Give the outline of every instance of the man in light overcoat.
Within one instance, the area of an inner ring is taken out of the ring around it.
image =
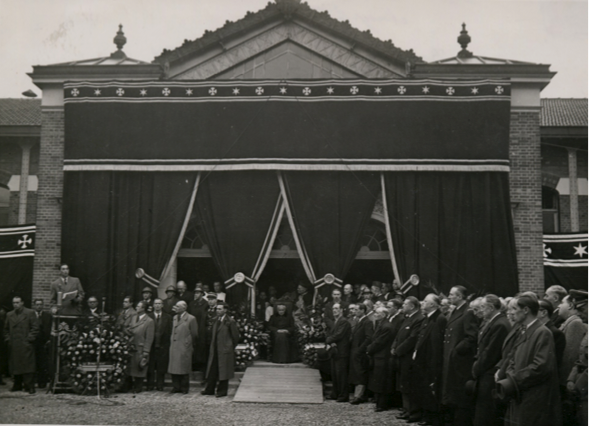
[[[136,314],[132,319],[127,332],[132,338],[133,351],[130,363],[129,375],[133,380],[133,389],[134,393],[141,393],[143,386],[143,382],[147,374],[148,369],[147,367],[150,352],[154,338],[154,322],[145,311],[148,305],[147,301],[139,301],[136,307]]]
[[[175,310],[176,314],[173,320],[168,371],[172,377],[173,388],[171,393],[182,393],[187,394],[189,390],[189,377],[192,367],[193,346],[198,334],[198,326],[195,317],[187,313],[187,305],[185,301],[178,301],[175,306]]]

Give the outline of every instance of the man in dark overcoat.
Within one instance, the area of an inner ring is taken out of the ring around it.
[[[163,310],[163,299],[156,298],[153,302],[153,313],[150,315],[154,322],[154,337],[151,349],[148,367],[147,380],[147,391],[152,390],[155,382],[156,390],[163,391],[164,387],[165,375],[168,370],[169,360],[169,352],[172,328],[172,317]]]
[[[176,314],[173,319],[173,326],[169,354],[169,360],[168,371],[172,377],[173,389],[170,393],[179,393],[188,394],[189,388],[189,376],[192,370],[192,355],[195,341],[198,336],[198,326],[195,317],[186,312],[187,308],[186,302],[179,300],[175,307]]]
[[[356,319],[351,331],[350,365],[349,374],[349,383],[355,385],[354,396],[351,404],[356,405],[367,401],[366,389],[370,372],[369,365],[369,359],[366,351],[373,334],[373,323],[368,319],[366,306],[361,303],[349,305],[350,312],[355,315]]]
[[[371,369],[369,377],[368,389],[374,393],[376,402],[375,411],[379,412],[387,410],[387,402],[392,391],[392,384],[387,373],[391,355],[391,346],[395,337],[394,329],[391,323],[387,319],[388,312],[386,307],[379,307],[374,311],[375,323],[375,331],[371,342],[367,348],[367,353],[371,360]]]
[[[49,342],[51,338],[52,316],[49,312],[44,311],[44,303],[43,299],[34,299],[34,306],[35,314],[39,323],[39,332],[35,341],[36,380],[37,385],[42,389],[45,388],[49,378]]]
[[[213,325],[212,332],[210,349],[206,374],[207,383],[205,388],[202,392],[203,395],[216,395],[216,397],[227,397],[229,380],[234,377],[235,354],[235,350],[240,338],[239,331],[236,323],[227,313],[228,306],[223,302],[219,302],[217,306],[217,319]]]
[[[560,426],[562,422],[558,372],[556,366],[555,351],[551,332],[537,320],[538,308],[538,301],[528,296],[522,296],[517,299],[517,307],[514,315],[517,323],[521,325],[521,331],[515,343],[509,364],[504,375],[498,377],[500,386],[507,390],[507,394],[512,396],[505,418],[505,425],[534,426]]]
[[[180,300],[177,295],[177,291],[175,285],[171,285],[167,287],[165,292],[167,297],[162,301],[164,302],[163,311],[172,316],[176,315],[175,309],[176,303]]]
[[[443,344],[443,362],[442,403],[445,407],[446,421],[456,426],[472,425],[473,400],[465,393],[465,385],[472,377],[471,371],[477,348],[478,324],[477,318],[472,311],[468,309],[467,296],[467,290],[461,286],[451,288],[448,299],[455,308],[450,315],[446,326]]]
[[[204,298],[204,291],[201,285],[198,283],[194,291],[194,299],[189,305],[188,312],[196,318],[198,327],[198,336],[195,343],[195,349],[193,355],[193,370],[205,370],[206,368],[207,355],[210,347],[207,344],[207,313],[209,306],[208,302]]]
[[[402,400],[405,413],[398,417],[412,422],[419,421],[420,419],[417,407],[412,406],[410,396],[413,378],[412,367],[412,358],[417,342],[421,324],[424,318],[420,310],[420,303],[417,298],[410,296],[403,301],[402,310],[405,317],[391,347],[391,352],[393,356],[397,358],[398,372],[397,378],[399,386],[399,390],[402,394]]]
[[[491,398],[492,392],[495,388],[495,381],[494,377],[497,363],[502,359],[502,346],[510,330],[510,325],[506,317],[501,311],[502,305],[500,300],[497,296],[490,294],[484,297],[480,306],[485,324],[479,333],[478,340],[477,356],[472,368],[472,373],[476,383],[476,399],[474,419],[474,424],[480,426],[501,426],[506,407],[497,400]]]
[[[397,297],[394,297],[386,302],[386,307],[388,311],[387,321],[392,325],[394,332],[394,340],[397,335],[405,318],[405,316],[402,310],[403,300]],[[401,394],[398,389],[397,380],[397,359],[392,355],[389,361],[387,373],[391,386],[392,391],[388,403],[387,402],[388,407],[401,408],[403,404]]]
[[[136,304],[136,314],[132,319],[130,324],[126,332],[131,338],[131,344],[132,352],[129,367],[129,375],[132,379],[134,393],[141,393],[143,386],[143,382],[147,375],[147,365],[149,362],[149,357],[154,338],[154,321],[148,315],[146,311],[148,303],[142,300]]]
[[[34,375],[36,370],[35,357],[35,343],[39,330],[39,322],[33,310],[24,307],[24,303],[21,297],[15,296],[13,299],[13,311],[8,312],[6,320],[4,332],[5,338],[8,343],[10,352],[10,358],[9,362],[11,372],[14,378],[14,384],[11,391],[21,391],[23,388],[31,394],[35,393]]]
[[[330,329],[326,338],[326,345],[330,345],[331,361],[332,392],[330,397],[338,402],[348,402],[349,398],[348,366],[350,353],[351,323],[345,318],[342,305],[336,302],[332,307],[332,311],[334,319],[333,327]]]
[[[437,426],[441,424],[440,413],[440,392],[443,360],[442,359],[442,350],[444,334],[448,318],[440,310],[441,298],[433,293],[427,295],[422,303],[422,307],[425,317],[421,324],[416,345],[412,359],[412,369],[414,380],[410,390],[410,406],[418,408],[423,421],[432,425]]]
[[[188,290],[187,291],[187,286],[185,282],[183,281],[179,281],[176,286],[178,299],[181,300],[185,301],[187,305],[188,306],[193,299],[194,301],[194,296],[192,292]]]

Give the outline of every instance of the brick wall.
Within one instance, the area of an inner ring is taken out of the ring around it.
[[[514,211],[514,223],[520,291],[530,291],[540,292],[544,291],[544,280],[542,258],[542,228],[541,153],[539,119],[539,112],[527,112],[513,111],[511,115],[510,136],[510,160],[511,164],[510,179],[510,195],[512,203],[518,203],[518,207]]]
[[[44,298],[48,304],[50,283],[58,276],[58,271],[61,255],[61,231],[63,182],[64,128],[64,114],[63,110],[42,111],[42,125],[40,147],[40,156],[38,177],[39,183],[37,194],[37,240],[34,264],[33,283],[33,298]]]

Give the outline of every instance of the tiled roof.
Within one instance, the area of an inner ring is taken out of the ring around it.
[[[330,31],[350,39],[357,43],[388,57],[395,59],[403,63],[420,61],[423,59],[415,54],[412,49],[405,51],[394,46],[391,40],[384,41],[377,38],[371,34],[370,30],[362,31],[352,27],[348,21],[340,21],[331,17],[327,11],[319,12],[313,9],[305,2],[298,0],[276,0],[276,2],[269,2],[265,8],[255,12],[247,12],[245,17],[235,22],[227,21],[223,27],[213,31],[205,31],[202,37],[192,41],[185,40],[183,45],[173,50],[164,49],[162,53],[154,59],[154,62],[172,62],[184,56],[207,48],[214,45],[219,46],[220,41],[225,38],[245,32],[252,28],[282,16],[289,20],[294,16],[303,20],[313,22]]]
[[[41,99],[25,99],[5,98],[0,100],[0,126],[41,126]]]
[[[541,127],[588,127],[588,98],[577,99],[547,98],[541,100]]]

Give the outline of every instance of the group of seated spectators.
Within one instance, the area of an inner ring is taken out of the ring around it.
[[[345,284],[342,289],[334,288],[329,298],[315,295],[302,283],[295,292],[277,297],[274,289],[269,287],[272,303],[262,295],[257,306],[259,318],[265,321],[272,339],[271,362],[292,362],[297,359],[294,337],[298,328],[307,325],[312,312],[319,309],[326,335],[325,344],[317,349],[320,365],[332,386],[326,386],[326,398],[357,405],[373,401],[377,412],[397,408],[394,414],[399,420],[426,425],[587,425],[587,291],[567,290],[560,286],[550,286],[542,296],[528,291],[504,298],[489,293],[477,298],[461,286],[454,286],[447,297],[432,293],[422,299],[402,294],[398,286],[375,282],[370,286]]]

